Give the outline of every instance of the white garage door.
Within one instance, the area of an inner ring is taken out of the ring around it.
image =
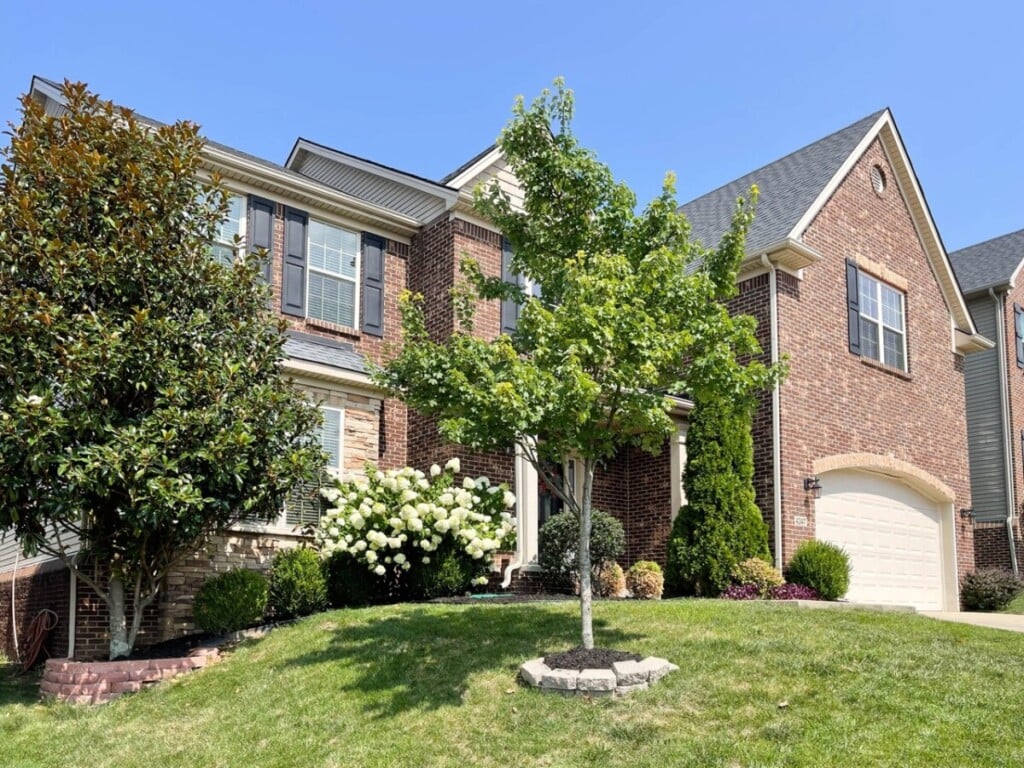
[[[936,504],[898,480],[873,473],[843,470],[821,475],[822,494],[816,503],[816,538],[842,546],[851,557],[850,589],[846,597],[849,601],[913,606],[923,610],[941,610],[943,606],[943,579],[940,513]]]

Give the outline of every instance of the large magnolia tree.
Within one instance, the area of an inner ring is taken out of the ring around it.
[[[418,296],[407,296],[403,304],[404,343],[401,352],[377,375],[380,382],[419,411],[437,418],[444,437],[482,452],[517,446],[580,522],[579,565],[583,646],[593,648],[589,541],[595,469],[630,444],[657,453],[673,430],[668,392],[740,398],[774,383],[779,371],[748,360],[758,352],[752,317],[731,317],[722,301],[732,297],[754,203],[739,200],[731,228],[715,250],[707,251],[690,241],[687,220],[677,212],[672,175],[667,176],[662,194],[637,215],[635,195],[575,139],[571,130],[573,95],[557,80],[554,94],[546,91],[528,107],[520,98],[498,143],[524,191],[520,210],[495,182],[476,190],[476,210],[499,228],[513,247],[512,269],[536,288],[531,292],[484,275],[472,260],[463,261],[465,284],[455,297],[460,327],[449,339],[431,339]],[[516,334],[488,339],[473,334],[474,307],[479,299],[501,299],[522,305]],[[560,463],[572,456],[582,465],[582,494],[563,487],[547,470],[550,461]]]
[[[0,532],[16,536],[27,553],[44,552],[62,558],[109,606],[111,659],[131,652],[145,608],[157,597],[165,574],[181,556],[202,545],[210,534],[243,518],[268,520],[276,516],[289,489],[312,474],[323,455],[310,439],[318,425],[319,413],[280,373],[284,328],[269,312],[259,253],[226,268],[209,257],[208,246],[227,211],[223,190],[199,178],[202,139],[190,123],[154,128],[76,85],[64,84],[67,114],[51,118],[32,98],[22,98],[23,120],[13,131],[0,172]]]

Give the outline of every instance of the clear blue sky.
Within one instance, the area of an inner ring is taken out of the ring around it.
[[[536,2],[357,3],[353,2],[67,2],[0,0],[5,42],[0,50],[0,123],[18,119],[17,96],[27,90],[32,74],[85,81],[103,96],[159,120],[196,120],[209,138],[281,163],[298,135],[430,178],[439,178],[493,142],[508,117],[516,94],[532,97],[562,74],[577,96],[577,135],[646,201],[658,192],[665,170],[675,170],[682,203],[886,106],[891,107],[948,250],[955,249],[1024,227],[1019,183],[1024,160],[1020,138],[1024,121],[1024,71],[1020,58],[1024,29],[1024,4],[1017,2],[774,2]]]

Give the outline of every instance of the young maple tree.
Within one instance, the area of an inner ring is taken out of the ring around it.
[[[546,91],[528,107],[519,98],[512,118],[498,142],[524,193],[520,209],[495,181],[475,191],[476,210],[500,229],[513,248],[512,269],[536,288],[528,294],[496,277],[485,277],[472,259],[462,262],[466,283],[455,298],[460,328],[447,340],[430,338],[419,297],[406,296],[402,306],[404,343],[400,353],[376,374],[378,381],[418,411],[437,418],[444,438],[484,452],[517,446],[580,523],[579,573],[583,647],[593,648],[591,567],[589,546],[595,469],[629,444],[653,453],[660,450],[673,429],[668,392],[743,398],[774,383],[780,370],[747,360],[758,352],[752,317],[731,317],[722,301],[733,295],[746,231],[752,219],[752,205],[739,200],[732,224],[716,250],[708,251],[689,240],[689,226],[676,207],[673,176],[667,176],[662,194],[637,215],[635,195],[573,137],[573,96],[559,80],[553,93]],[[517,332],[487,340],[472,333],[476,300],[499,299],[521,305]],[[547,470],[550,461],[561,463],[572,456],[582,467],[582,493],[563,487]]]
[[[178,559],[239,518],[270,520],[277,516],[287,492],[323,464],[321,452],[310,439],[318,426],[319,412],[280,372],[284,327],[268,310],[269,290],[261,281],[261,254],[250,254],[227,268],[209,256],[208,245],[226,214],[226,198],[216,179],[207,184],[198,176],[203,141],[192,123],[155,127],[88,92],[83,84],[64,84],[65,113],[53,118],[31,97],[22,98],[23,120],[13,131],[0,171],[0,531],[15,535],[26,553],[44,552],[59,557],[102,598],[110,612],[110,658],[127,655],[133,648],[144,610],[157,596],[165,575]]]

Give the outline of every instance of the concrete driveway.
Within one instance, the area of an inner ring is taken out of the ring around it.
[[[1024,615],[995,613],[920,611],[920,615],[940,620],[969,624],[1024,633]]]

